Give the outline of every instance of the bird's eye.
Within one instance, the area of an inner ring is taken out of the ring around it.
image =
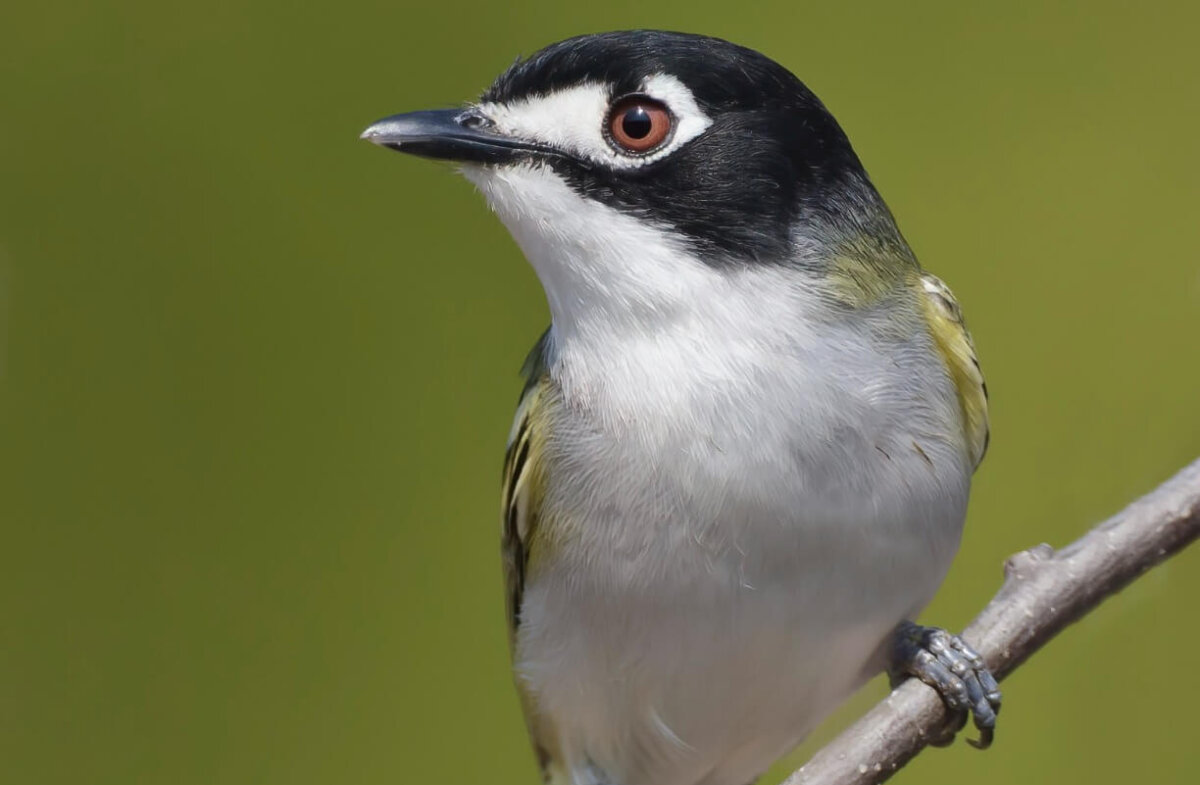
[[[613,106],[608,119],[608,134],[612,141],[625,152],[636,154],[646,153],[660,146],[669,136],[673,126],[671,114],[663,103],[644,96],[628,96],[617,101]]]

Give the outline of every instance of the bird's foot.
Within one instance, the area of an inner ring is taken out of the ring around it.
[[[936,627],[928,627],[905,621],[895,629],[888,672],[893,688],[909,676],[915,677],[937,691],[951,715],[943,734],[930,743],[936,746],[946,746],[952,742],[956,733],[964,727],[969,713],[973,715],[974,723],[980,734],[979,741],[968,739],[968,743],[979,749],[986,749],[992,743],[997,715],[1001,705],[1001,694],[995,679],[979,655],[958,636]]]

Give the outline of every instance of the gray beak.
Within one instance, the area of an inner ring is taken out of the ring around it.
[[[554,155],[555,151],[542,146],[504,136],[493,131],[491,122],[475,110],[452,109],[416,111],[387,117],[371,125],[361,133],[361,138],[381,146],[427,158],[489,164],[498,164],[535,156]]]

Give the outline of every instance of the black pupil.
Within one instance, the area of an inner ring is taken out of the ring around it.
[[[644,106],[636,106],[626,110],[622,118],[622,130],[629,137],[633,139],[642,139],[649,135],[653,126],[652,119]]]

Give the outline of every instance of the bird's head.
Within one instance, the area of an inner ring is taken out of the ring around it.
[[[810,90],[786,69],[758,52],[716,38],[657,31],[627,31],[581,36],[554,44],[505,70],[477,102],[460,109],[411,112],[371,124],[362,137],[377,144],[421,156],[459,162],[508,227],[541,277],[554,311],[557,300],[588,300],[588,292],[628,293],[625,280],[653,301],[654,279],[673,289],[690,275],[765,266],[818,266],[827,263],[839,243],[857,243],[863,235],[908,252],[840,126]]]

